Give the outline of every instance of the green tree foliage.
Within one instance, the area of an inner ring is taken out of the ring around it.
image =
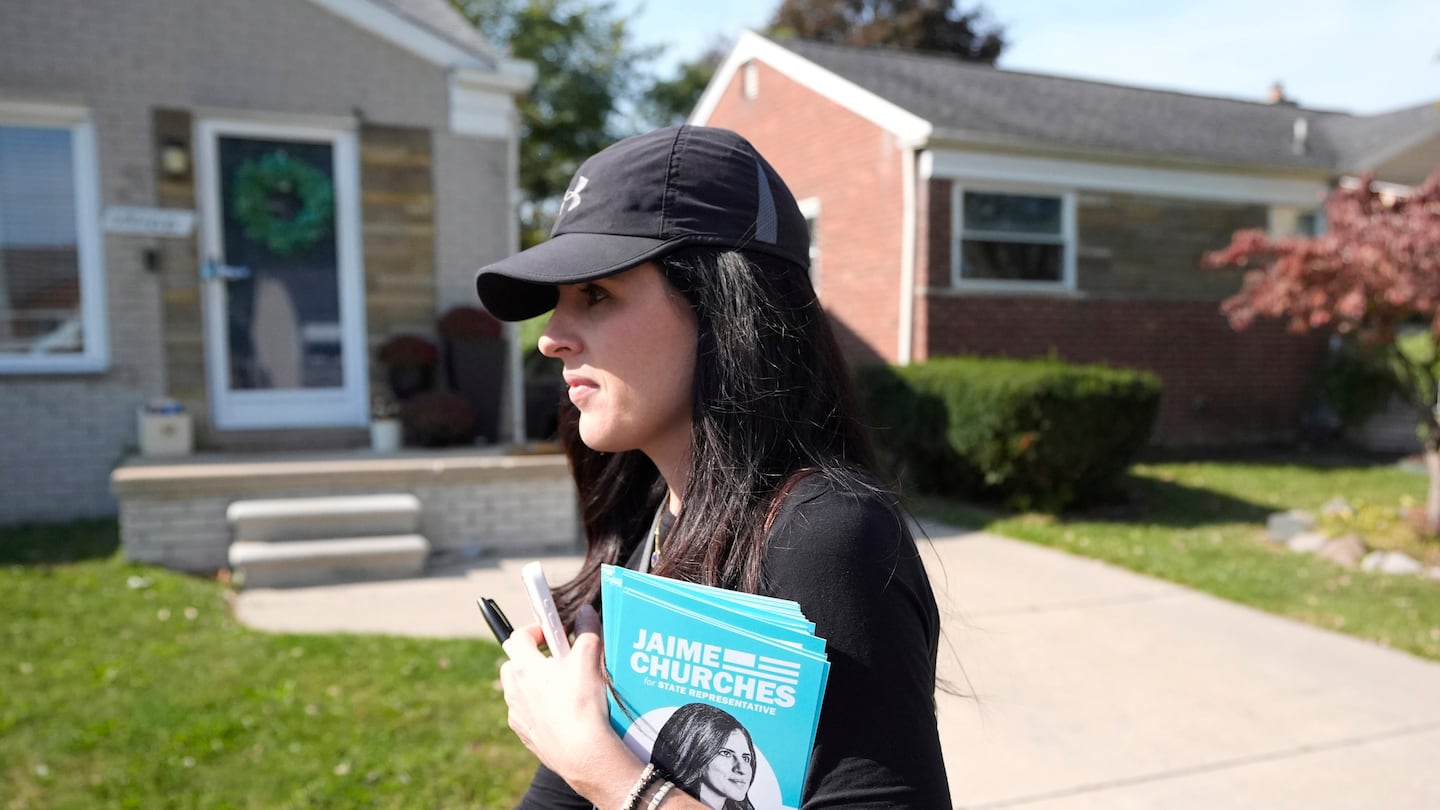
[[[674,77],[667,79],[657,79],[641,99],[640,110],[642,117],[650,124],[659,127],[683,123],[688,117],[717,69],[724,60],[733,43],[727,39],[721,38],[715,40],[709,48],[698,58],[678,65]]]
[[[767,32],[773,35],[862,47],[877,46],[944,53],[961,59],[994,65],[1006,44],[999,26],[988,23],[982,6],[968,11],[961,9],[959,0],[783,0]]]
[[[656,51],[632,44],[627,23],[609,0],[452,0],[457,8],[493,42],[515,58],[534,61],[538,74],[536,86],[519,104],[521,119],[520,173],[522,246],[527,247],[546,239],[559,199],[582,160],[631,132],[621,111],[642,93],[647,79],[646,67]]]

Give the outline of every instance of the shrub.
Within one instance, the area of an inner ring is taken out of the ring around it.
[[[1317,370],[1311,383],[1312,395],[1317,395],[1330,407],[1346,429],[1360,429],[1368,419],[1381,413],[1400,389],[1392,371],[1384,365],[1384,361],[1353,342],[1346,341],[1330,352]]]
[[[860,370],[861,397],[875,425],[882,459],[912,488],[937,494],[1004,498],[1011,506],[1055,511],[1105,495],[1149,438],[1159,408],[1161,385],[1152,373],[1067,364],[1056,360],[1036,361],[954,357],[906,367],[873,367]]]

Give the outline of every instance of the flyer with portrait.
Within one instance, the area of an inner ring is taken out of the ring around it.
[[[655,762],[676,785],[710,807],[728,810],[794,810],[799,807],[829,668],[824,643],[795,602],[691,584],[608,565],[602,568],[603,629],[606,665],[611,681],[610,722],[640,759]]]

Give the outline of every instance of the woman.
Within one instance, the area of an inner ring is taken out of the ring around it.
[[[651,761],[664,769],[676,786],[714,810],[754,810],[754,805],[746,798],[755,773],[755,749],[749,734],[735,718],[721,709],[700,703],[682,705],[670,716],[657,734],[651,753]]]
[[[807,275],[809,232],[792,195],[767,162],[742,137],[724,130],[686,126],[626,139],[585,161],[570,184],[550,241],[480,270],[476,287],[485,306],[501,319],[517,320],[555,310],[538,344],[541,352],[564,362],[569,397],[562,404],[562,435],[578,490],[587,544],[585,565],[574,580],[556,589],[557,603],[576,637],[571,656],[553,660],[538,653],[538,627],[512,635],[501,672],[512,728],[542,763],[521,808],[649,807],[660,788],[608,726],[598,626],[599,567],[609,562],[684,580],[796,600],[826,642],[831,668],[804,793],[805,807],[949,808],[950,804],[933,705],[939,615],[912,537],[894,499],[876,481],[865,432],[853,412],[848,373]],[[677,789],[660,797],[664,808],[704,807]]]

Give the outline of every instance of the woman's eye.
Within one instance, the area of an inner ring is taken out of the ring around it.
[[[609,296],[608,292],[599,286],[593,285],[587,285],[580,290],[587,304],[592,305],[596,304],[608,298]]]

